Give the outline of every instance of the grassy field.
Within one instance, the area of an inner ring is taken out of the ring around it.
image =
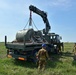
[[[4,45],[4,43],[0,43],[0,75],[76,75],[76,61],[73,60],[73,52],[72,54],[73,45],[75,44],[71,43],[65,43],[64,46],[65,46],[64,49],[66,50],[64,50],[62,55],[51,55],[52,60],[48,60],[47,62],[46,69],[44,72],[40,73],[38,72],[36,64],[32,63],[33,62],[18,61],[11,58],[7,58],[6,53],[6,49]]]

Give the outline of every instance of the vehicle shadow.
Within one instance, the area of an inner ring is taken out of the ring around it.
[[[63,61],[61,61],[66,57],[73,57],[73,54],[70,52],[64,52],[60,54],[51,54],[50,56],[50,60],[46,60],[46,68],[55,68],[59,63],[63,63]],[[24,61],[18,60],[14,60],[14,64],[19,66],[31,68],[37,68],[39,66],[37,64],[31,61]],[[74,61],[73,62],[73,66],[74,64],[76,65],[76,63],[74,62],[76,62],[76,61]],[[61,58],[62,60],[60,60]]]
[[[46,68],[51,68],[49,67],[54,68],[55,68],[57,64],[57,63],[61,63],[63,62],[58,59],[62,56],[61,55],[53,54],[55,55],[51,55],[50,60],[46,60]],[[37,68],[38,66],[38,64],[31,61],[23,61],[14,59],[14,64],[20,66],[28,68]]]
[[[36,68],[37,67],[36,63],[35,63],[31,61],[25,61],[14,59],[14,64],[20,66],[24,67],[28,68],[26,67],[31,68]]]
[[[73,53],[69,51],[65,52],[64,51],[62,55],[65,56],[69,57],[73,57]]]

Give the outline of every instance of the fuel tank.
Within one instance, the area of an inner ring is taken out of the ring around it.
[[[25,41],[31,40],[30,39],[34,34],[34,30],[32,29],[23,29],[25,30],[21,30],[16,33],[16,40],[20,42],[22,42],[25,38]]]

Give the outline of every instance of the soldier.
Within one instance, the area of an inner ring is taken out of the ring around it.
[[[73,49],[74,56],[74,60],[76,60],[76,42]]]
[[[73,49],[74,55],[76,55],[76,42]]]
[[[49,58],[48,53],[47,54],[46,48],[46,44],[42,44],[42,49],[39,50],[37,55],[39,60],[38,70],[42,70],[42,72],[45,68],[46,62],[46,58],[50,59]]]

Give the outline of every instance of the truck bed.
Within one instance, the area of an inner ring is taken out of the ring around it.
[[[33,50],[39,48],[41,48],[42,43],[24,43],[26,44],[22,43],[7,43],[6,46],[7,49],[15,49],[27,51],[29,50]]]

